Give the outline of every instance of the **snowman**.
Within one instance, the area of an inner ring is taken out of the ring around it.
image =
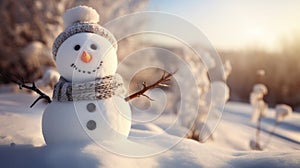
[[[61,76],[59,81],[55,86],[53,93],[53,100],[47,107],[44,112],[42,120],[42,130],[46,145],[65,144],[71,144],[108,141],[110,142],[126,140],[128,136],[131,126],[131,112],[129,104],[124,100],[125,90],[123,87],[122,78],[116,73],[117,65],[117,43],[113,35],[107,30],[99,25],[99,16],[95,9],[85,6],[77,6],[77,7],[67,10],[64,16],[65,29],[56,39],[53,45],[53,50],[54,60],[56,61],[57,69]]]

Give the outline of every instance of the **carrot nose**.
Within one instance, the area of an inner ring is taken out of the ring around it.
[[[92,57],[88,52],[84,51],[83,52],[81,56],[81,60],[86,63],[89,63],[91,61]]]

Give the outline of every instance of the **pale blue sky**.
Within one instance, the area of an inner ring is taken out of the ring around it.
[[[300,0],[185,0],[150,0],[147,10],[156,10],[178,15],[192,23],[202,30],[207,36],[210,41],[218,48],[244,48],[245,46],[262,47],[270,49],[276,49],[280,47],[280,39],[285,38],[290,38],[295,34],[300,32]]]

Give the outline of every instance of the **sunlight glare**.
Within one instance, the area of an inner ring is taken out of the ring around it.
[[[269,28],[257,25],[253,25],[251,26],[247,26],[247,30],[246,28],[243,32],[244,36],[244,40],[246,44],[251,46],[261,48],[265,48],[269,50],[276,50],[275,38],[278,37],[276,33]]]

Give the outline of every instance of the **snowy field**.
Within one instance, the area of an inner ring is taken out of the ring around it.
[[[29,94],[21,93],[1,93],[0,98],[0,167],[87,167],[91,168],[98,167],[184,167],[300,167],[300,113],[294,113],[283,121],[277,128],[268,146],[262,151],[253,151],[249,146],[250,140],[255,138],[255,131],[256,126],[250,121],[252,111],[250,105],[241,103],[231,102],[227,103],[221,120],[217,128],[214,133],[214,139],[204,143],[200,143],[196,141],[188,139],[183,139],[177,136],[184,128],[178,125],[172,131],[172,135],[167,133],[154,141],[148,142],[138,141],[137,143],[146,143],[151,147],[165,147],[177,141],[180,141],[177,145],[167,150],[148,157],[136,158],[117,155],[103,149],[94,143],[81,148],[75,148],[64,146],[54,147],[46,146],[43,139],[41,125],[42,114],[46,104],[40,102],[30,110],[29,105],[37,98]],[[132,129],[130,135],[135,137],[148,135],[150,136],[160,134],[168,118],[173,118],[172,114],[162,115],[162,119],[156,121],[145,125],[132,125]],[[271,128],[274,122],[274,111],[269,109],[268,115],[262,122],[262,143],[267,137],[267,133]],[[145,113],[139,115],[149,115]]]

